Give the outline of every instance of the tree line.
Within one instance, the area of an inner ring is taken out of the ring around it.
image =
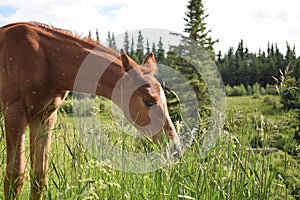
[[[216,56],[216,64],[223,79],[224,85],[237,86],[242,84],[246,87],[258,84],[264,87],[275,84],[276,79],[280,78],[280,71],[284,71],[288,66],[292,74],[291,74],[297,81],[300,77],[300,56],[296,57],[295,47],[292,48],[287,42],[286,47],[286,52],[284,53],[278,48],[277,44],[267,44],[267,52],[260,50],[256,53],[250,52],[248,48],[244,46],[244,42],[242,39],[238,44],[236,50],[232,47],[223,55],[220,50]],[[168,64],[170,55],[169,48],[165,49],[165,46],[161,37],[157,44],[154,41],[150,47],[148,39],[146,41],[146,45],[141,31],[139,31],[138,39],[135,42],[133,36],[130,41],[127,31],[125,34],[124,41],[122,46],[125,50],[133,59],[139,63],[141,63],[145,55],[151,52],[153,52],[158,63],[164,64]],[[107,40],[109,47],[118,50],[115,43],[114,37],[111,37],[109,32]]]
[[[242,39],[238,45],[238,46],[235,52],[233,47],[230,47],[227,53],[223,57],[221,52],[218,53],[216,62],[219,70],[221,74],[225,85],[236,86],[242,84],[246,87],[250,85],[251,86],[257,83],[264,87],[267,85],[274,85],[276,79],[280,78],[280,71],[284,71],[288,66],[292,72],[291,76],[292,75],[297,81],[300,77],[300,57],[296,57],[295,47],[291,48],[290,44],[286,44],[286,52],[282,53],[279,49],[276,43],[274,44],[268,44],[266,52],[261,50],[257,53],[249,52],[248,48],[243,46],[245,45]]]
[[[232,47],[223,55],[220,51],[216,54],[214,50],[213,45],[219,41],[212,39],[208,34],[212,31],[207,29],[207,24],[205,21],[208,16],[202,0],[189,0],[184,19],[186,23],[183,31],[186,33],[187,37],[183,38],[183,43],[176,47],[171,45],[165,50],[162,37],[157,43],[149,44],[148,39],[143,37],[142,32],[139,30],[137,41],[130,37],[126,31],[122,47],[136,62],[141,63],[143,59],[149,52],[153,52],[158,63],[166,65],[171,67],[183,74],[190,83],[197,94],[199,101],[204,105],[210,105],[209,95],[207,91],[207,86],[200,75],[195,70],[192,65],[182,58],[186,52],[193,51],[193,49],[190,49],[191,44],[204,48],[206,51],[216,63],[224,83],[227,88],[232,88],[241,89],[241,94],[252,94],[254,90],[257,91],[257,86],[261,86],[268,93],[272,93],[270,89],[279,84],[285,85],[286,91],[280,95],[287,98],[282,100],[286,108],[295,107],[289,105],[297,105],[300,109],[299,101],[300,103],[300,57],[296,57],[295,47],[286,43],[286,50],[283,54],[276,43],[267,43],[267,51],[258,50],[258,53],[250,52],[242,39],[238,44],[236,50]],[[108,32],[107,43],[109,47],[117,50],[114,33]],[[99,40],[99,34],[96,30],[96,39]],[[178,55],[173,55],[175,51]],[[282,77],[289,76],[285,79]]]

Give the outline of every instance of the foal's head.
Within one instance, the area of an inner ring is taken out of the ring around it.
[[[156,69],[156,63],[153,52],[146,56],[141,66],[140,66],[135,62],[121,49],[121,58],[123,67],[126,72],[119,85],[122,89],[118,98],[119,104],[128,120],[138,129],[142,131],[148,138],[152,138],[155,143],[159,145],[165,136],[172,139],[176,147],[179,148],[180,144],[177,134],[168,112],[166,98],[163,90],[160,84],[154,76]]]

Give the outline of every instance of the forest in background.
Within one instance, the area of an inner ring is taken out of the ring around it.
[[[203,48],[215,63],[220,73],[225,87],[226,96],[266,95],[279,95],[283,107],[286,111],[292,109],[297,113],[296,116],[300,121],[300,56],[297,56],[294,46],[286,42],[286,50],[279,49],[276,42],[266,41],[266,51],[258,49],[258,52],[250,52],[242,38],[236,48],[230,47],[226,53],[220,51],[216,53],[213,46],[219,41],[215,40],[210,37],[211,30],[207,29],[206,19],[209,15],[207,14],[202,0],[190,0],[188,4],[184,19],[186,23],[184,30],[185,36],[182,36],[183,42],[177,46],[169,46],[163,43],[164,39],[160,37],[159,42],[150,44],[147,38],[144,37],[142,31],[139,31],[137,39],[125,32],[122,48],[138,63],[142,63],[143,59],[148,53],[153,52],[158,63],[169,66],[184,75],[189,82],[196,94],[198,99],[199,105],[202,111],[201,116],[209,116],[211,100],[208,91],[207,84],[191,63],[182,58],[186,56],[186,52],[192,52],[191,44],[196,45],[196,47]],[[113,32],[108,32],[106,43],[111,49],[119,50],[116,44],[115,37]],[[169,103],[176,106],[176,97],[171,93],[167,96]],[[99,33],[96,29],[96,40],[99,41]],[[88,37],[92,37],[91,31]],[[176,111],[170,113],[176,115]]]
[[[137,39],[125,32],[122,47],[137,63],[141,63],[148,53],[153,52],[158,63],[171,67],[184,76],[197,95],[198,103],[200,128],[189,153],[196,152],[186,159],[182,156],[184,166],[173,174],[184,174],[188,171],[188,175],[183,177],[195,177],[195,173],[199,174],[196,181],[191,179],[191,183],[187,188],[193,188],[190,196],[205,199],[213,199],[212,196],[203,198],[207,194],[219,195],[220,199],[300,199],[299,187],[300,179],[299,172],[300,146],[300,57],[296,54],[294,46],[287,43],[285,50],[279,49],[276,43],[266,42],[267,51],[250,52],[243,40],[229,48],[227,52],[215,52],[213,45],[219,41],[211,38],[205,20],[207,16],[202,0],[189,0],[185,20],[185,36],[182,43],[177,46],[166,46],[162,37],[155,43],[149,43],[148,38],[143,37],[143,32],[139,31]],[[225,98],[227,106],[225,124],[221,134],[222,138],[215,147],[224,153],[211,154],[212,157],[203,160],[197,159],[203,138],[212,119],[211,111],[212,105],[212,99],[208,91],[208,86],[203,77],[185,57],[198,48],[202,48],[215,64],[219,71],[224,83],[227,96],[241,96]],[[82,116],[90,116],[100,112],[102,117],[106,115],[111,123],[110,108],[103,99],[96,99],[97,106],[91,98],[83,101],[78,98],[65,101],[61,108],[63,115],[73,113],[72,107],[78,105],[86,109]],[[173,122],[191,121],[182,117],[181,106],[176,94],[164,87],[168,102],[168,109]],[[119,52],[113,31],[109,32],[106,41],[100,42]],[[170,82],[176,82],[176,77],[172,75],[163,78]],[[271,149],[276,148],[275,152],[264,152],[258,149]],[[181,182],[174,178],[171,188]],[[218,161],[217,166],[209,167],[213,161]],[[99,33],[97,29],[95,40],[99,41]],[[198,181],[210,187],[198,186]],[[249,151],[250,147],[258,150],[258,152]],[[196,170],[186,171],[193,166]],[[188,112],[192,110],[194,106],[188,107]],[[127,185],[132,189],[132,181]],[[221,177],[216,181],[215,174]],[[109,194],[115,194],[115,188]],[[161,193],[152,190],[156,195]],[[216,189],[210,189],[214,184]],[[108,130],[115,130],[111,126]],[[88,36],[92,38],[91,31]],[[181,196],[176,194],[173,198]],[[209,168],[201,168],[206,165]],[[189,96],[190,92],[184,95]],[[135,176],[132,180],[136,180]],[[184,178],[184,182],[188,181]],[[149,188],[148,184],[145,188]]]
[[[292,105],[286,105],[287,108],[300,108],[299,91],[296,87],[299,88],[300,82],[300,56],[296,56],[295,47],[287,43],[285,51],[279,49],[276,43],[267,43],[267,52],[260,49],[256,52],[250,52],[248,48],[245,45],[243,39],[238,43],[236,48],[230,47],[227,52],[223,53],[220,50],[217,54],[213,53],[212,56],[220,73],[225,86],[226,96],[241,96],[257,94],[266,94],[277,95],[278,93],[275,87],[283,83],[288,89],[284,92],[290,92],[285,96],[289,96],[287,101],[293,101]],[[191,73],[192,67],[182,66],[182,62],[174,61],[172,54],[174,47],[170,47],[166,48],[162,38],[156,43],[149,44],[148,39],[143,37],[141,30],[136,41],[126,33],[122,47],[128,52],[129,56],[140,64],[147,53],[153,52],[158,63],[173,66],[174,68],[193,79],[197,82],[198,76],[190,77]],[[109,32],[108,34],[107,41],[108,46],[118,51],[115,40],[114,34]],[[203,95],[203,91],[197,84],[193,86],[195,90]],[[283,79],[286,75],[288,79]],[[178,67],[174,67],[175,63]],[[280,81],[286,81],[284,83]]]
[[[300,77],[300,56],[296,56],[295,47],[287,43],[285,52],[279,49],[276,43],[272,43],[268,42],[266,51],[259,49],[258,52],[250,52],[248,48],[244,44],[243,38],[237,45],[237,47],[229,47],[228,51],[224,53],[219,51],[217,55],[213,55],[223,80],[224,85],[237,86],[242,84],[246,87],[258,84],[265,88],[268,85],[275,85],[276,79],[280,78],[280,71],[284,72],[288,66],[292,76],[298,81]],[[163,38],[161,38],[157,44],[153,42],[150,46],[148,39],[146,37],[146,43],[141,31],[139,31],[139,35],[136,42],[133,37],[130,39],[127,31],[125,34],[124,41],[122,46],[127,53],[135,60],[139,63],[141,63],[145,55],[151,52],[155,54],[156,59],[158,63],[167,64],[169,49],[163,42]],[[107,42],[108,46],[118,51],[115,40],[114,34],[108,33]]]
[[[213,47],[218,41],[211,38],[205,20],[207,16],[202,0],[189,0],[184,19],[186,23],[184,31],[187,36],[182,44],[175,46],[167,46],[162,38],[156,43],[149,43],[148,38],[144,37],[140,30],[136,39],[126,32],[124,38],[122,47],[137,63],[141,63],[148,53],[153,52],[158,63],[166,65],[183,74],[197,95],[200,111],[200,130],[189,152],[185,154],[181,163],[186,165],[180,170],[174,171],[174,182],[171,181],[171,186],[166,186],[170,181],[169,177],[164,184],[160,174],[155,179],[150,178],[152,183],[158,183],[159,189],[146,185],[148,195],[151,190],[155,195],[176,193],[174,196],[155,197],[155,199],[172,199],[182,197],[192,197],[188,199],[300,199],[299,187],[300,179],[298,170],[300,154],[299,148],[300,116],[300,59],[297,55],[293,45],[287,44],[285,50],[279,49],[276,43],[266,42],[267,51],[250,52],[242,39],[235,48],[230,46],[227,52],[215,52]],[[222,131],[222,138],[218,143],[213,151],[219,148],[220,152],[209,154],[212,156],[201,160],[198,156],[203,137],[211,120],[211,99],[208,91],[207,84],[191,63],[183,59],[187,52],[192,52],[191,43],[197,47],[203,48],[215,63],[218,68],[224,83],[227,96],[245,96],[243,97],[226,97],[227,105],[225,125]],[[176,95],[165,88],[168,101],[168,108],[173,121],[180,121],[180,106]],[[114,33],[109,32],[105,42],[109,47],[119,51],[115,39]],[[263,149],[276,148],[276,152],[250,152],[248,148]],[[72,111],[72,102],[68,101],[63,104],[63,111]],[[103,102],[99,105],[98,112],[104,113],[108,110]],[[95,113],[95,107],[93,103],[86,102],[85,108],[90,103],[91,113]],[[132,186],[134,182],[130,181],[127,190],[134,188],[133,194],[138,191]],[[144,176],[138,186],[145,185],[145,176]],[[117,190],[113,188],[111,193],[115,199]],[[162,188],[170,188],[173,192],[161,191]],[[75,104],[83,105],[82,101],[74,100]],[[96,40],[99,40],[99,32],[96,30]],[[178,175],[182,176],[185,181],[178,180]],[[192,190],[188,192],[181,195],[184,190]],[[180,184],[178,192],[174,188]],[[172,83],[172,75],[168,79]],[[137,181],[137,176],[131,179]],[[266,94],[271,94],[264,97],[260,97]],[[186,186],[187,181],[191,184]],[[168,169],[163,171],[169,173]],[[122,188],[126,188],[122,183]]]

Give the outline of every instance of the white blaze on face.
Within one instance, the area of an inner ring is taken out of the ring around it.
[[[163,89],[160,85],[160,97],[164,105],[163,104],[164,110],[165,119],[164,117],[165,121],[166,119],[165,123],[166,123],[164,127],[166,132],[173,141],[176,148],[177,153],[181,154],[181,146],[179,138],[177,134],[177,132],[173,124],[169,115],[169,113],[167,107],[167,100]]]
[[[166,113],[167,109],[167,100],[163,89],[160,84],[160,97],[164,105],[164,109],[166,110],[164,110]]]

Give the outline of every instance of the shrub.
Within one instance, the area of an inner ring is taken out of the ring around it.
[[[260,99],[260,95],[258,94],[254,94],[253,97],[253,99]]]
[[[99,112],[103,112],[107,113],[110,112],[111,106],[111,101],[102,97],[95,96],[97,97],[95,97],[91,96],[90,98],[82,96],[78,98],[77,99],[78,95],[74,98],[71,97],[66,99],[61,106],[60,105],[59,111],[67,114],[73,114],[73,112],[77,112],[74,114],[81,116],[90,116],[94,113]]]
[[[260,94],[260,91],[261,87],[259,83],[255,83],[252,87],[253,94]]]
[[[99,112],[99,108],[96,104],[95,106],[95,100],[90,98],[85,98],[80,100],[74,99],[72,100],[73,106],[73,114],[76,114],[78,116],[91,116],[95,113]]]
[[[233,89],[230,85],[226,85],[225,88],[226,96],[233,96]]]
[[[275,89],[274,86],[267,84],[266,87],[261,87],[260,84],[256,83],[253,86],[249,85],[246,86],[246,87],[242,84],[241,84],[238,86],[234,86],[226,85],[225,87],[225,91],[227,96],[242,96],[249,95],[247,96],[254,95],[275,95],[277,94]]]
[[[247,92],[245,86],[242,84],[238,85],[240,86],[234,86],[233,89],[232,96],[243,96],[247,95]]]
[[[293,76],[291,71],[289,71],[289,67],[287,67],[284,72],[280,71],[280,75],[281,74],[279,79],[275,79],[276,83],[276,87],[275,85],[277,91],[281,97],[281,102],[286,109],[300,109],[300,80],[295,80],[297,79]]]
[[[271,96],[266,96],[268,97],[265,97],[263,101],[268,105],[273,106],[274,109],[277,109],[279,106],[275,97]]]
[[[266,89],[263,87],[261,87],[260,90],[260,94],[262,95],[266,95]]]
[[[73,113],[72,108],[72,100],[70,99],[68,99],[64,101],[63,104],[59,107],[59,111],[64,113],[69,114]]]
[[[271,95],[276,95],[276,91],[274,87],[274,86],[267,84],[265,88],[265,90],[266,94]]]
[[[252,95],[253,93],[252,87],[249,85],[247,85],[247,95]]]

